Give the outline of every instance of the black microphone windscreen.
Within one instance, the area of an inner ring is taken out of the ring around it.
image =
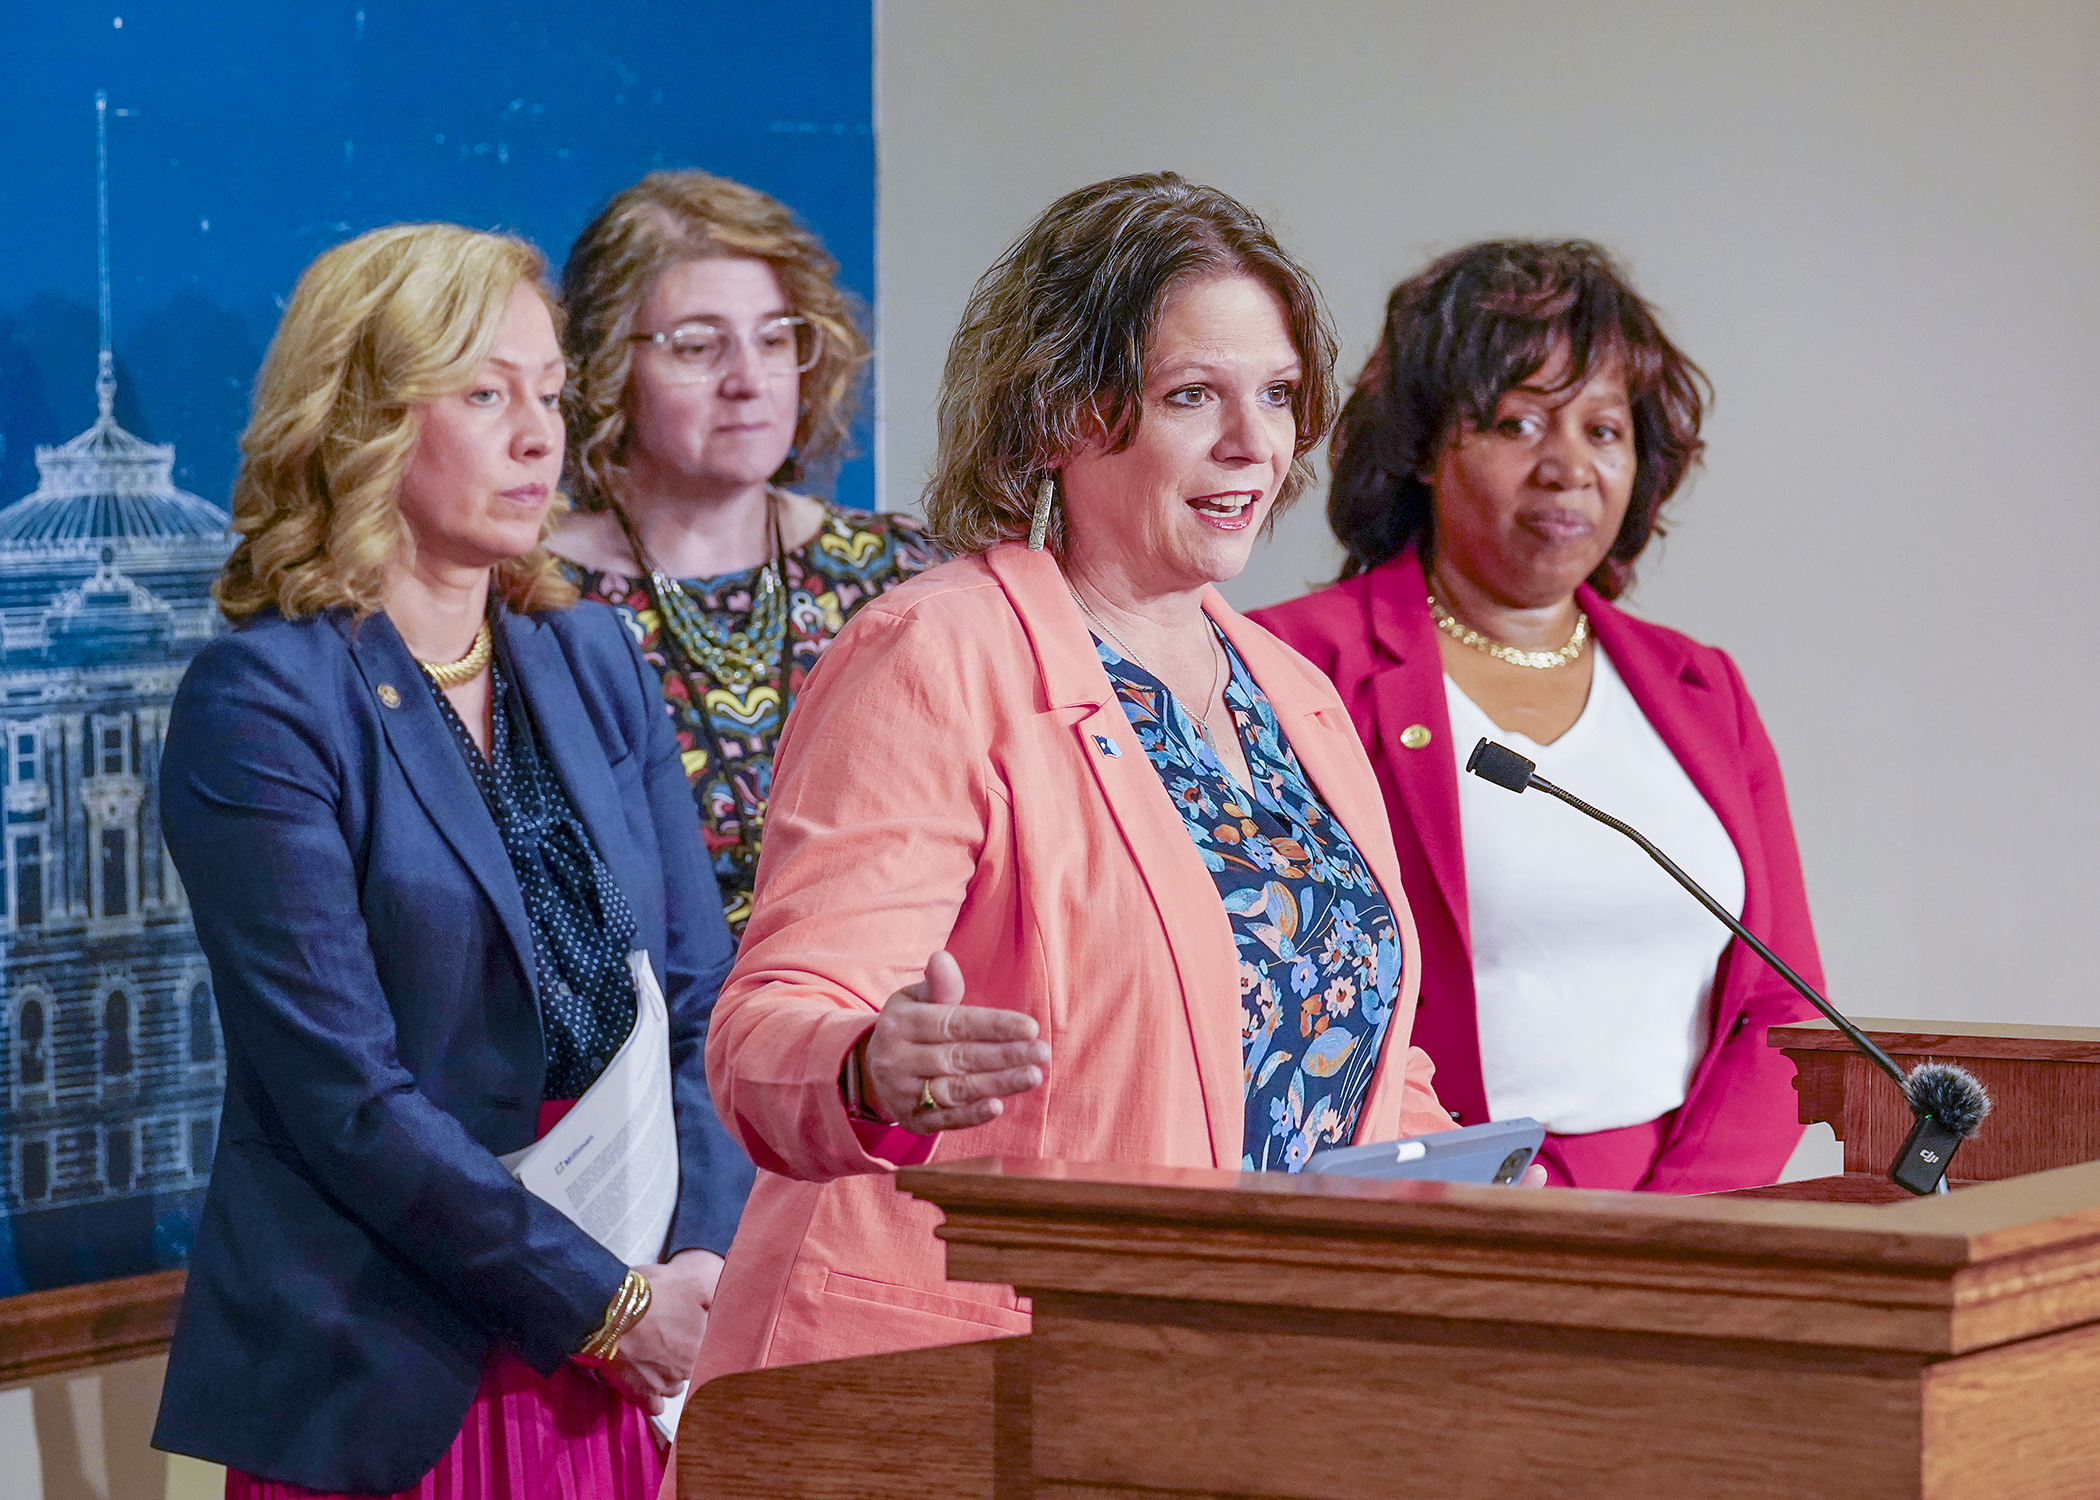
[[[1972,1134],[1991,1110],[1992,1102],[1986,1090],[1975,1077],[1960,1067],[1947,1063],[1925,1062],[1910,1071],[1905,1087],[1913,1112],[1931,1117],[1949,1130],[1964,1138]]]
[[[1513,792],[1522,793],[1529,786],[1536,764],[1500,744],[1482,737],[1466,763],[1467,771]]]

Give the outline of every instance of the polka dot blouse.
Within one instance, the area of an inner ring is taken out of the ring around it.
[[[528,711],[513,681],[491,662],[491,759],[483,756],[469,730],[440,689],[429,684],[495,820],[521,890],[533,938],[546,1062],[544,1099],[577,1099],[599,1075],[632,1029],[637,1001],[626,959],[635,942],[636,922],[626,900],[596,851],[552,767],[542,757]]]

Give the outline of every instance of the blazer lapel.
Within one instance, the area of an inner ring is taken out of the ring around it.
[[[1409,826],[1394,828],[1395,840],[1411,839],[1420,847],[1436,886],[1435,894],[1448,910],[1470,966],[1471,949],[1457,780],[1441,658],[1426,603],[1427,589],[1418,556],[1410,549],[1368,575],[1367,601],[1370,631],[1392,663],[1372,678],[1370,689],[1377,731],[1375,744],[1365,746],[1375,765],[1388,775]],[[1427,743],[1411,749],[1402,736],[1417,725],[1430,731]]]
[[[498,646],[527,703],[541,751],[554,770],[599,855],[637,915],[648,909],[640,897],[638,859],[605,749],[575,685],[574,673],[554,631],[539,621],[504,610],[497,615]]]
[[[531,930],[519,886],[495,822],[422,673],[391,621],[381,612],[361,621],[338,616],[336,626],[345,636],[352,657],[381,708],[379,719],[389,747],[418,802],[493,905],[516,954],[529,991],[537,999],[537,964]]]
[[[1240,1053],[1236,951],[1228,917],[1215,897],[1215,883],[1130,725],[1094,649],[1091,636],[1055,557],[1009,544],[994,548],[985,559],[1016,608],[1041,670],[1049,711],[1067,720],[1160,917],[1178,975],[1216,1166],[1234,1170],[1244,1154],[1245,1071]]]
[[[1355,725],[1324,679],[1319,679],[1308,663],[1277,659],[1279,642],[1263,628],[1231,611],[1213,590],[1211,612],[1258,681],[1299,764],[1331,814],[1346,831],[1385,894],[1397,922],[1404,965],[1391,1028],[1364,1098],[1362,1117],[1369,1118],[1383,1110],[1388,1093],[1405,1088],[1405,1068],[1421,969],[1420,943],[1394,845],[1388,812],[1380,797]]]

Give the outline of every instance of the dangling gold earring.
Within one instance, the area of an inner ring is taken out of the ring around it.
[[[1045,546],[1056,489],[1056,479],[1055,470],[1046,474],[1040,486],[1033,514],[1028,547],[1030,551],[1041,551]]]

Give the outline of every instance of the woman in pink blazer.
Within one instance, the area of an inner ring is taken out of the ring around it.
[[[1777,759],[1739,674],[1726,654],[1615,608],[1671,494],[1699,454],[1702,380],[1604,253],[1591,244],[1478,244],[1445,257],[1392,293],[1384,335],[1336,427],[1330,519],[1349,556],[1336,586],[1254,614],[1334,681],[1376,767],[1422,936],[1422,989],[1415,1036],[1438,1061],[1440,1095],[1461,1123],[1531,1113],[1552,1130],[1542,1158],[1557,1183],[1690,1194],[1773,1182],[1800,1137],[1790,1064],[1767,1045],[1766,1028],[1806,1017],[1808,1005],[1631,847],[1570,811],[1459,776],[1457,764],[1485,734],[1543,761],[1541,772],[1639,827],[1715,888],[1786,961],[1820,984],[1816,947]]]
[[[961,1154],[1292,1170],[1315,1147],[1449,1127],[1423,1054],[1409,1045],[1417,949],[1375,777],[1333,688],[1297,656],[1231,610],[1212,586],[1240,570],[1265,518],[1305,484],[1304,456],[1331,417],[1331,346],[1311,284],[1251,213],[1222,195],[1165,173],[1098,184],[1057,202],[981,282],[952,348],[941,406],[942,458],[926,504],[931,529],[960,556],[865,607],[811,677],[783,736],[752,920],[713,1021],[707,1063],[720,1109],[761,1170],[724,1275],[698,1375],[1025,1332],[1029,1317],[1010,1288],[945,1281],[936,1210],[892,1189],[891,1170],[938,1154],[951,1130]]]

